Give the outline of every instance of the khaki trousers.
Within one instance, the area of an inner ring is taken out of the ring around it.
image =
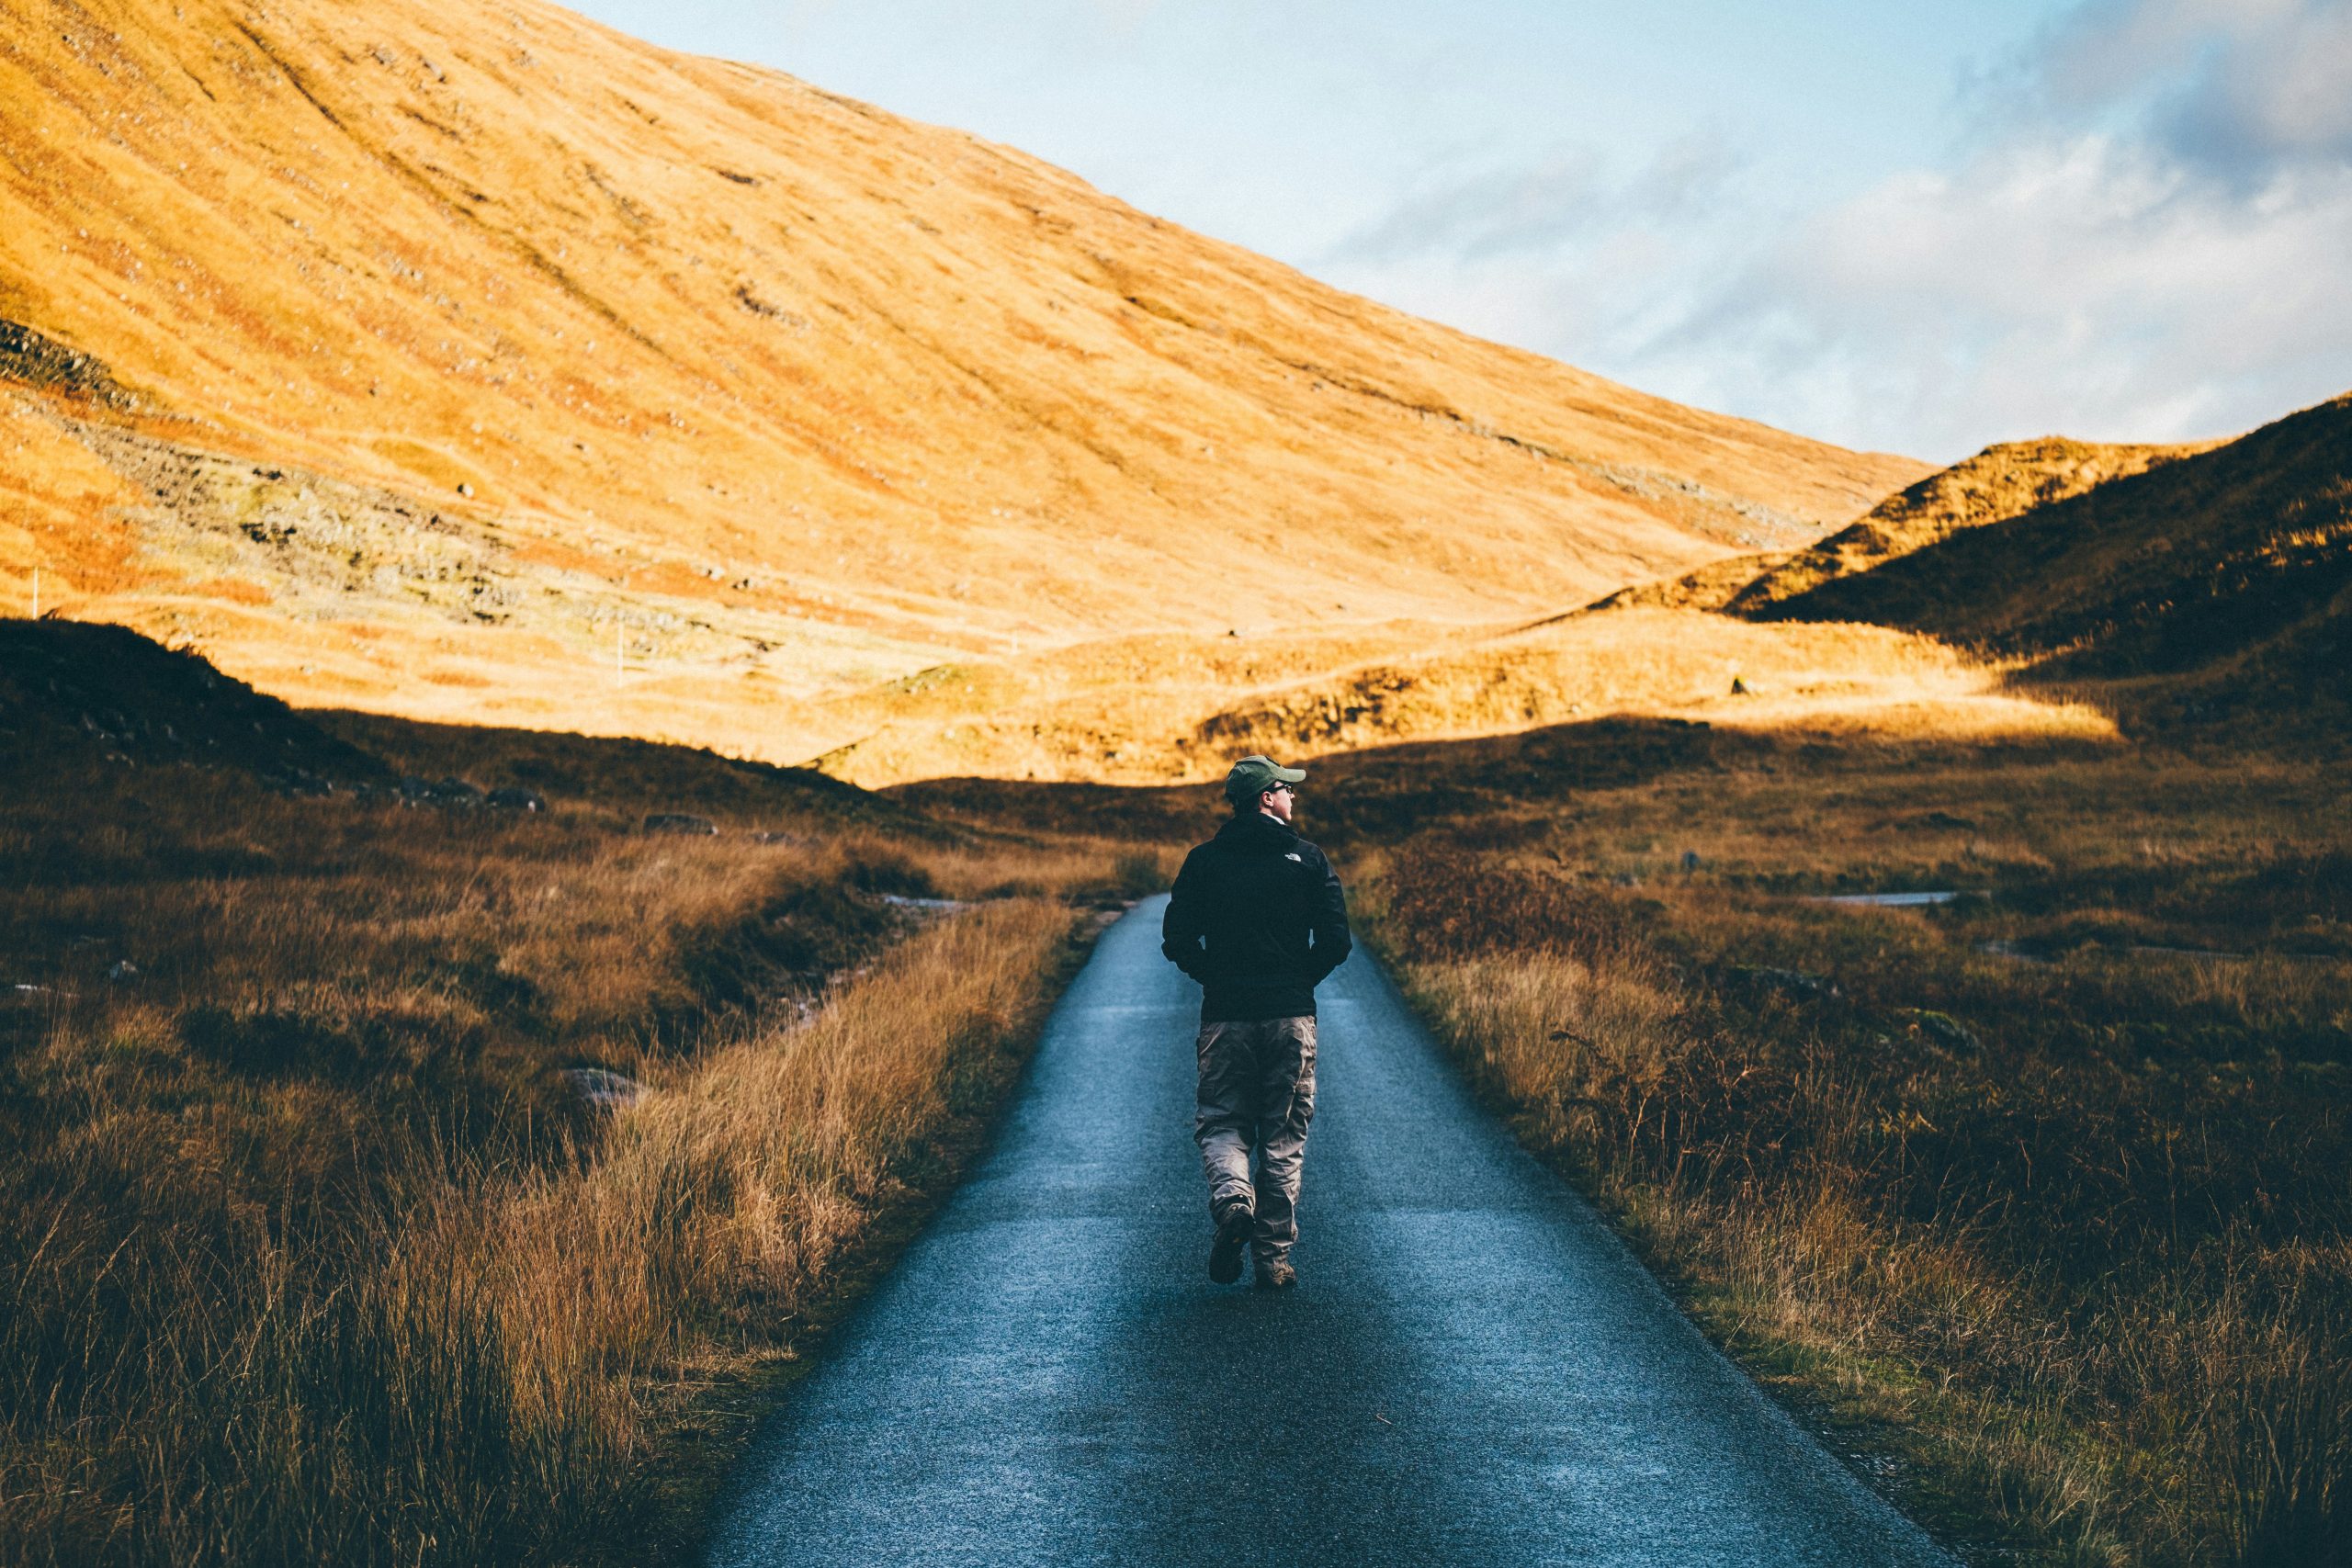
[[[1197,1038],[1198,1077],[1195,1136],[1201,1151],[1213,1220],[1238,1202],[1253,1208],[1252,1250],[1260,1264],[1286,1258],[1297,1235],[1296,1213],[1304,1148],[1314,1108],[1317,1020],[1306,1016],[1202,1025]]]

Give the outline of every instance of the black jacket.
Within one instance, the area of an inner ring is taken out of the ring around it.
[[[1233,818],[1210,840],[1191,851],[1176,881],[1163,920],[1163,953],[1204,987],[1202,1022],[1238,1021],[1315,1015],[1314,987],[1345,959],[1351,948],[1342,890],[1323,852],[1275,818],[1256,810]]]

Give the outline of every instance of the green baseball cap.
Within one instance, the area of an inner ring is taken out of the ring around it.
[[[1238,761],[1232,767],[1224,784],[1224,792],[1228,801],[1238,806],[1250,802],[1279,783],[1296,784],[1304,782],[1306,776],[1303,770],[1281,766],[1264,755],[1252,754]]]

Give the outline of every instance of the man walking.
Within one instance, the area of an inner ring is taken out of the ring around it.
[[[1234,764],[1223,787],[1234,812],[1213,839],[1191,851],[1174,885],[1163,922],[1163,953],[1204,987],[1195,1124],[1216,1233],[1208,1261],[1211,1280],[1223,1285],[1238,1280],[1245,1248],[1254,1253],[1256,1285],[1281,1290],[1297,1282],[1290,1254],[1297,1234],[1295,1214],[1304,1148],[1314,1106],[1317,1028],[1314,987],[1346,958],[1351,949],[1342,890],[1323,852],[1289,826],[1303,773],[1253,754]]]

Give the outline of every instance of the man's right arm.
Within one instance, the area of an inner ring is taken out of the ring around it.
[[[1162,950],[1164,956],[1194,980],[1201,980],[1205,953],[1202,944],[1204,930],[1202,920],[1200,876],[1193,855],[1189,854],[1177,877],[1163,916]]]
[[[1210,956],[1202,942],[1210,934],[1204,919],[1206,914],[1206,876],[1200,866],[1200,852],[1195,849],[1183,859],[1183,869],[1176,873],[1176,885],[1169,893],[1169,908],[1159,919],[1159,951],[1169,963],[1199,981]]]

